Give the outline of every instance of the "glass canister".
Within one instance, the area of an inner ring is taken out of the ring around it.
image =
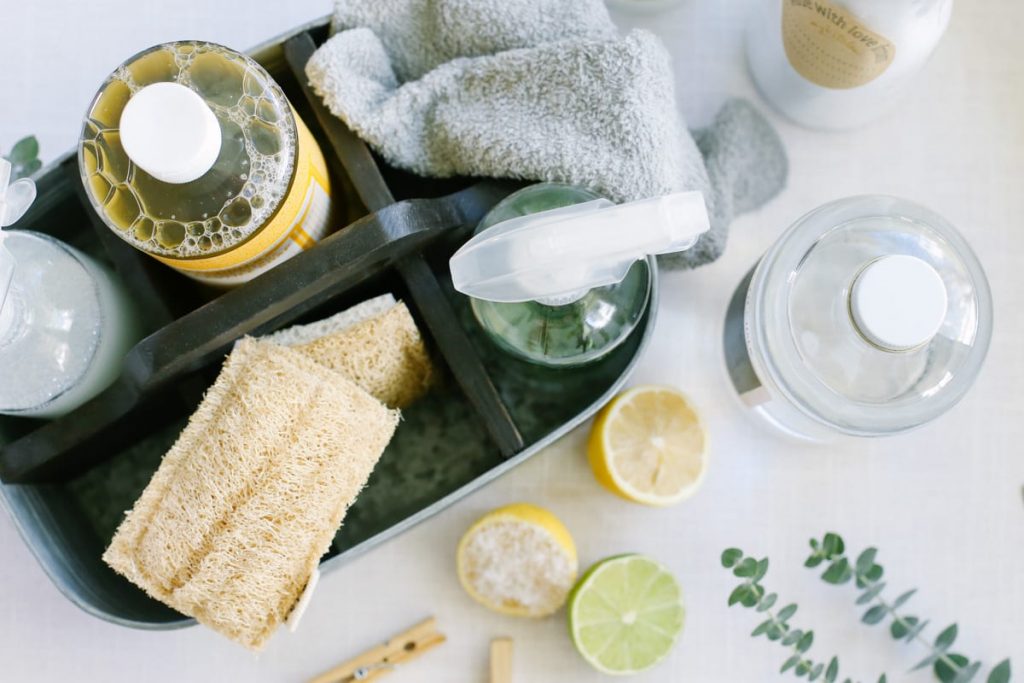
[[[108,387],[118,377],[124,356],[142,333],[126,291],[105,266],[53,237],[29,231],[11,231],[2,229],[19,221],[37,196],[32,179],[21,179],[9,184],[12,164],[0,157],[0,413],[28,417],[54,417],[70,412]]]
[[[29,231],[10,231],[0,245],[0,262],[7,254],[15,263],[10,282],[0,282],[0,290],[9,289],[0,302],[0,413],[28,417],[53,418],[71,411],[106,389],[119,375],[124,357],[141,335],[136,313],[124,288],[107,268],[88,256],[49,236]]]
[[[831,202],[804,216],[780,238],[736,291],[729,306],[724,333],[726,364],[732,382],[744,403],[786,433],[803,439],[822,440],[836,435],[883,436],[910,430],[941,416],[964,396],[980,371],[992,335],[992,301],[985,274],[973,251],[950,223],[932,211],[908,201],[887,196],[861,196]]]
[[[952,9],[952,0],[757,0],[749,16],[746,39],[749,68],[760,91],[777,109],[798,123],[814,128],[844,129],[866,124],[884,113],[912,77],[925,65],[948,26]]]
[[[318,242],[333,228],[329,178],[325,160],[314,138],[269,74],[252,59],[226,47],[205,42],[183,41],[155,46],[135,56],[116,69],[99,90],[86,115],[79,147],[79,167],[90,201],[105,223],[122,239],[194,279],[224,287],[241,284]]]

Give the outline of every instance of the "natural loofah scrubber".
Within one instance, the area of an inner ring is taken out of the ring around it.
[[[242,339],[229,356],[219,376],[114,537],[103,557],[105,562],[155,598],[248,647],[258,650],[293,608],[351,504],[361,490],[397,426],[399,416],[347,378],[298,351],[266,341]]]

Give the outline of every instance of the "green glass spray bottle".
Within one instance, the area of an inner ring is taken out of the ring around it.
[[[501,201],[483,219],[472,237],[450,260],[454,288],[469,296],[475,318],[493,341],[506,352],[532,363],[553,367],[572,367],[599,360],[623,342],[640,321],[650,296],[652,277],[646,259],[648,255],[681,251],[692,246],[709,225],[705,206],[700,192],[684,192],[617,205],[584,188],[546,182],[524,188]]]

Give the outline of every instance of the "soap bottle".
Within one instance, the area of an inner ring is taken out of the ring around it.
[[[83,253],[47,235],[26,231],[0,231],[0,407],[1,414],[29,417],[58,417],[81,405],[109,386],[119,374],[123,357],[140,336],[137,320],[126,292],[105,267]],[[33,181],[24,178],[8,186],[11,165],[0,158],[0,229],[20,219],[36,196]]]
[[[583,188],[546,182],[521,189],[498,203],[481,221],[473,237],[452,256],[450,265],[454,289],[468,296],[475,318],[491,339],[507,353],[534,364],[559,368],[579,366],[598,360],[623,343],[641,319],[649,301],[653,276],[646,256],[681,251],[691,246],[710,225],[701,193],[687,192],[617,205]]]
[[[757,0],[748,18],[746,43],[749,68],[760,91],[771,104],[794,121],[812,128],[839,130],[863,125],[886,113],[910,80],[923,68],[949,24],[953,0]]]
[[[838,436],[883,436],[908,431],[940,417],[965,395],[979,373],[992,336],[992,298],[982,266],[959,232],[938,214],[906,200],[884,196],[862,196],[835,201],[810,212],[788,229],[735,291],[727,313],[724,334],[726,366],[734,387],[745,406],[784,433],[804,441],[829,441]]]
[[[327,165],[318,144],[268,72],[251,58],[218,44],[184,40],[148,48],[118,67],[102,86],[86,113],[79,145],[79,170],[91,203],[108,227],[125,241],[192,278],[220,287],[238,286],[317,243],[334,227]]]

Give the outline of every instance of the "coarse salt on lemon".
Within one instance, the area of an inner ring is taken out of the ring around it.
[[[541,617],[553,613],[563,605],[578,574],[578,563],[575,545],[566,527],[550,512],[532,504],[520,503],[496,509],[479,519],[463,536],[457,549],[457,570],[461,585],[472,598],[484,606],[501,613],[516,616]]]
[[[690,497],[699,486],[707,468],[706,435],[699,416],[685,396],[673,388],[661,386],[639,386],[621,393],[601,410],[592,429],[588,446],[588,458],[596,478],[609,490],[631,501],[658,506],[672,505]]]

